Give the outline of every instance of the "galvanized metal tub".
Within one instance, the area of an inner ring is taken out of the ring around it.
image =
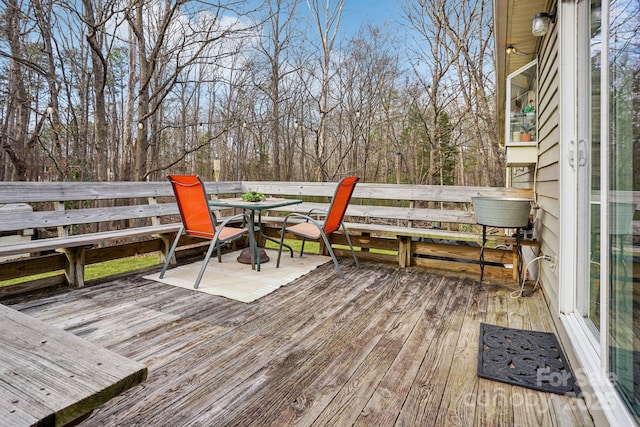
[[[484,197],[473,197],[472,201],[476,218],[476,222],[481,225],[506,228],[522,228],[528,226],[530,212],[532,207],[533,200],[522,198]]]

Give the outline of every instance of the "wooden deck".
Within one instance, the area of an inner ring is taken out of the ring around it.
[[[521,299],[508,298],[517,284],[486,284],[478,292],[474,279],[437,275],[417,266],[403,269],[365,261],[359,270],[343,260],[346,279],[340,281],[331,262],[250,305],[152,282],[136,276],[55,295],[46,295],[24,301],[4,301],[15,308],[148,366],[148,380],[100,407],[80,425],[87,426],[215,426],[282,426],[297,425],[363,426],[500,425],[588,426],[594,423],[580,400],[476,378],[480,322],[553,332],[550,316],[540,292]]]

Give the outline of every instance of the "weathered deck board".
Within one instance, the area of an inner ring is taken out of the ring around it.
[[[380,382],[385,376],[397,374],[401,377],[407,366],[392,373],[392,366],[406,342],[408,334],[412,331],[420,315],[431,303],[435,303],[435,299],[419,298],[417,292],[435,296],[440,286],[435,283],[419,283],[414,274],[408,274],[399,281],[404,287],[404,300],[401,304],[395,303],[385,320],[385,324],[377,326],[379,339],[371,340],[369,344],[363,346],[364,352],[360,351],[360,359],[352,358],[348,380],[343,384],[331,384],[335,394],[332,399],[318,415],[311,413],[300,419],[305,424],[309,424],[315,417],[315,423],[319,425],[351,425],[359,418],[364,418],[369,425],[375,421],[368,418],[370,411],[361,406],[373,396]],[[330,381],[333,374],[330,370],[326,374]],[[385,389],[384,395],[389,397],[390,393]]]
[[[475,425],[492,425],[505,426],[514,424],[514,419],[511,389],[514,387],[503,383],[480,378],[478,381],[478,390],[475,397],[476,402]],[[485,321],[486,323],[498,325],[508,325],[507,314],[507,300],[509,297],[507,289],[500,287],[493,287],[492,291],[487,293],[487,309]]]
[[[138,384],[146,378],[147,368],[141,364],[95,345],[61,329],[53,327],[16,310],[0,305],[0,394],[3,400],[0,415],[0,424],[9,426],[52,425],[63,425],[76,422],[119,393]]]
[[[253,303],[247,304],[151,282],[136,277],[22,302],[13,301],[14,307],[149,366],[148,380],[106,404],[80,425],[240,425],[244,426],[379,425],[383,426],[478,425],[594,425],[588,413],[573,398],[541,393],[476,377],[479,323],[553,331],[552,323],[540,292],[522,299],[510,299],[509,294],[518,287],[515,283],[497,284],[484,283],[479,291],[474,280],[435,274],[419,267],[401,269],[365,261],[359,270],[344,261],[346,280],[339,279],[330,263]]]
[[[436,332],[433,326],[442,316],[446,316],[451,302],[458,289],[442,277],[433,277],[430,281],[421,285],[433,291],[433,298],[421,299],[420,306],[405,311],[403,319],[396,329],[405,331],[406,337],[395,348],[397,355],[357,419],[356,425],[391,425],[398,416],[397,408],[402,407],[412,388],[416,386],[416,376],[424,363],[424,359],[415,355],[425,355],[429,351]]]
[[[370,292],[362,292],[355,299],[348,311],[341,310],[333,315],[329,322],[324,322],[296,343],[293,352],[279,356],[269,366],[268,376],[285,380],[275,389],[264,385],[259,389],[253,388],[245,399],[253,402],[252,408],[243,409],[234,416],[239,424],[248,419],[255,419],[267,424],[282,425],[277,419],[283,415],[295,417],[297,412],[304,414],[306,406],[305,402],[317,402],[316,391],[336,393],[344,388],[343,384],[335,384],[335,378],[353,378],[355,369],[360,368],[366,358],[370,356],[383,332],[389,329],[397,316],[398,307],[405,306],[415,291],[409,293],[405,288],[406,284],[399,283],[382,293]],[[351,322],[344,322],[345,314],[351,318]],[[367,287],[375,286],[375,283],[368,283]],[[336,402],[335,396],[328,403]],[[291,402],[297,403],[292,407]]]
[[[487,302],[486,289],[481,291],[473,293],[470,297],[464,313],[464,317],[453,352],[453,357],[441,405],[436,421],[436,425],[470,425],[474,422],[475,410],[475,405],[469,405],[469,397],[474,396],[477,391],[477,381],[469,381],[468,371],[477,365],[478,355],[477,348],[480,324],[485,318]]]

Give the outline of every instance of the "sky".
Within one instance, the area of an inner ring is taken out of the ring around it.
[[[392,28],[397,27],[402,20],[402,9],[400,5],[400,0],[345,0],[342,21],[340,27],[345,33],[354,34],[361,26],[369,24],[382,28]],[[353,29],[353,33],[347,29]]]
[[[387,21],[401,21],[402,10],[398,0],[345,0],[345,5],[343,11],[344,24],[354,25],[356,27],[366,23],[370,23],[377,26],[382,26]]]
[[[366,25],[370,25],[381,28],[385,28],[398,27],[402,19],[402,9],[400,5],[404,0],[344,0],[344,5],[338,35],[342,39],[347,39],[355,35],[360,28]],[[307,4],[305,0],[298,0],[297,9],[297,15],[309,19],[310,13]],[[333,8],[337,2],[336,0],[330,0]]]
[[[407,58],[407,47],[411,42],[406,20],[403,16],[404,12],[401,5],[407,3],[408,0],[344,0],[344,6],[336,40],[337,44],[336,51],[346,46],[342,43],[347,43],[359,36],[358,32],[361,30],[365,31],[362,35],[366,37],[370,35],[364,29],[368,26],[372,26],[381,30],[382,41],[389,35],[388,42],[397,49],[399,58]],[[311,15],[306,0],[298,0],[298,5],[296,11],[297,15],[306,21],[308,35],[315,40],[318,36],[317,31],[310,19]],[[337,0],[329,0],[332,7],[336,6]]]

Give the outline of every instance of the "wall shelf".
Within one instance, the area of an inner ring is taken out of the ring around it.
[[[506,164],[510,167],[527,166],[537,163],[538,149],[536,140],[531,142],[522,142],[506,143]]]
[[[537,113],[537,88],[538,84],[537,61],[534,60],[507,76],[507,99],[505,135],[506,161],[506,166],[525,166],[537,163],[538,118]]]

